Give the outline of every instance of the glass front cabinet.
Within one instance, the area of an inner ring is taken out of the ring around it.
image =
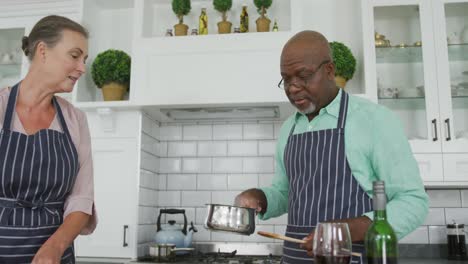
[[[399,116],[420,166],[421,174],[426,185],[468,185],[468,0],[364,0],[362,5],[363,13],[363,21],[365,82],[370,98],[387,107]]]

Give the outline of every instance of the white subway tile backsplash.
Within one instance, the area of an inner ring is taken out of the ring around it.
[[[154,172],[158,172],[159,164],[158,165],[159,160],[160,159],[151,154],[144,151],[141,151],[141,163],[140,165],[143,169]]]
[[[227,188],[227,175],[225,174],[200,174],[198,175],[197,184],[197,189],[200,190],[226,190]]]
[[[258,175],[256,174],[229,174],[228,177],[228,189],[231,190],[236,190],[238,191],[247,189],[252,188],[257,188],[258,186]]]
[[[427,193],[430,199],[430,207],[461,207],[461,199],[460,190],[428,190]]]
[[[253,139],[274,139],[273,124],[244,124],[243,130],[244,140]]]
[[[272,140],[268,140],[270,141],[260,141],[259,144],[259,155],[262,156],[274,156],[275,154],[276,145],[276,141]]]
[[[210,125],[197,125],[191,126],[193,125],[186,125],[188,126],[183,126],[183,140],[212,140],[212,135],[213,127]]]
[[[179,191],[158,191],[158,198],[159,206],[170,207],[176,207],[181,206],[181,192]]]
[[[200,141],[202,142],[198,142],[198,156],[207,156],[211,157],[222,156],[226,156],[227,154],[227,144],[226,142],[206,141]]]
[[[152,125],[155,123],[152,120],[145,115],[142,115],[142,131],[147,134],[150,135],[152,135]]]
[[[213,173],[241,173],[242,171],[242,158],[232,157],[228,157],[230,158],[213,158]]]
[[[203,207],[207,204],[211,203],[211,192],[207,191],[183,191],[182,194],[182,206],[186,206],[187,207],[191,206],[196,207]]]
[[[259,242],[272,243],[276,241],[273,239],[264,237],[259,235],[255,232],[255,233],[249,236],[243,236],[242,239],[243,242],[252,242],[259,243]],[[257,225],[255,228],[256,231],[263,231],[273,233],[274,231],[274,226],[270,225]]]
[[[272,173],[266,174],[262,173],[260,174],[259,175],[259,187],[266,187],[271,185],[274,177],[274,173]]]
[[[155,224],[156,222],[157,213],[158,211],[156,207],[153,207],[139,206],[139,215],[138,224]]]
[[[243,172],[246,173],[272,173],[274,170],[274,161],[273,157],[250,157],[246,158],[243,158]]]
[[[158,185],[159,181],[158,176],[157,174],[147,170],[141,169],[140,172],[140,186],[145,188],[157,190],[159,186]]]
[[[203,228],[206,215],[206,203],[233,204],[235,198],[241,191],[251,188],[270,186],[274,177],[276,142],[282,125],[282,121],[244,122],[199,122],[176,124],[160,124],[143,117],[142,150],[140,180],[139,222],[138,231],[143,237],[139,239],[138,249],[143,252],[152,240],[156,231],[145,227],[153,225],[158,213],[158,207],[186,209],[188,222],[194,221],[199,231],[194,236],[194,241],[205,242],[283,243],[282,241],[265,238],[254,235],[247,237],[231,234],[213,232]],[[468,224],[468,190],[429,190],[428,192],[430,199],[429,214],[424,224],[402,240],[399,243],[434,244],[446,244],[445,224],[454,221]],[[286,229],[287,213],[285,215],[265,221],[257,220],[257,229],[284,234]],[[181,215],[167,217],[163,216],[163,221],[175,217],[178,222],[182,220]]]
[[[139,205],[148,206],[157,206],[158,204],[158,192],[155,190],[148,189],[144,188],[140,188],[139,195]]]
[[[167,177],[167,190],[196,190],[197,182],[197,176],[194,174],[169,174]]]
[[[156,231],[153,225],[139,225],[138,228],[138,243],[140,244],[142,243],[146,243],[153,240],[154,236],[153,235]]]
[[[258,154],[258,143],[255,141],[231,141],[229,142],[228,143],[228,156],[257,156]]]
[[[211,158],[184,158],[182,162],[182,164],[183,172],[188,173],[209,173],[213,170],[211,170],[212,166],[212,162]]]
[[[157,122],[156,122],[152,124],[152,137],[158,140],[161,140],[160,128],[160,124]]]
[[[192,157],[197,155],[197,146],[196,142],[169,142],[168,145],[168,157],[181,157],[192,156]]]
[[[447,244],[447,240],[446,227],[444,226],[429,226],[429,243],[432,244]]]
[[[445,212],[444,208],[429,208],[428,216],[427,216],[425,221],[423,225],[429,225],[427,226],[434,225],[445,225]]]
[[[454,220],[456,223],[460,223],[467,224],[468,222],[468,209],[466,208],[445,208],[446,223],[453,223]]]
[[[159,157],[167,157],[168,155],[168,143],[164,142],[154,142],[153,146],[155,155]]]
[[[180,173],[182,170],[182,160],[178,158],[160,158],[159,163],[160,161],[159,167],[160,171],[158,172],[163,173]]]
[[[244,235],[241,235],[233,233],[221,232],[214,231],[212,232],[211,233],[211,241],[214,242],[241,242],[242,240],[242,236]]]
[[[275,122],[274,125],[274,139],[278,139],[279,137],[280,131],[283,124],[283,122]]]
[[[182,140],[182,127],[180,126],[161,126],[159,130],[160,136],[160,140],[165,141],[169,141]]]
[[[205,207],[197,208],[196,209],[196,224],[199,225],[203,225],[205,222],[207,214],[207,210],[206,205]]]
[[[158,190],[166,190],[167,188],[167,174],[159,174],[158,177]]]
[[[212,203],[215,204],[219,204],[232,205],[234,202],[235,197],[241,192],[235,191],[213,191],[212,194]]]
[[[197,231],[193,236],[193,241],[198,242],[207,242],[211,241],[211,231],[205,229],[203,225],[195,225]]]
[[[405,237],[399,241],[399,243],[404,244],[427,244],[429,241],[428,228],[425,226],[421,226]]]
[[[142,133],[141,142],[141,149],[142,149],[147,152],[154,154],[156,154],[154,151],[153,145],[155,141],[154,139],[144,133]]]
[[[226,125],[213,125],[213,139],[216,140],[237,140],[242,139],[242,124],[228,124]]]

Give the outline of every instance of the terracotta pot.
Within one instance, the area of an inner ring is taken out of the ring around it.
[[[270,28],[271,20],[270,20],[266,17],[260,17],[256,20],[257,32],[269,32],[270,30]]]
[[[174,25],[174,28],[175,36],[186,36],[188,32],[188,26],[185,24],[178,24]]]
[[[102,86],[102,90],[104,99],[104,101],[118,101],[123,100],[124,95],[128,89],[128,87],[118,83],[113,82]]]
[[[341,76],[335,76],[335,81],[337,86],[344,89],[346,85],[347,82],[346,79]]]
[[[218,33],[220,34],[224,34],[231,33],[231,31],[232,23],[228,21],[220,21],[222,22],[218,22]]]

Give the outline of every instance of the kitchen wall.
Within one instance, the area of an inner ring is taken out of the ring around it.
[[[274,159],[275,145],[281,122],[264,121],[256,122],[200,122],[177,124],[160,124],[145,117],[143,121],[142,150],[142,166],[140,178],[140,196],[139,241],[141,250],[145,250],[145,245],[153,240],[156,231],[155,226],[159,208],[182,208],[186,210],[188,220],[194,222],[198,230],[194,237],[196,242],[256,242],[263,243],[280,242],[254,235],[248,237],[225,233],[209,232],[202,227],[206,213],[205,204],[210,203],[232,204],[235,196],[243,190],[254,187],[265,186],[270,183],[274,172]],[[445,225],[453,221],[468,224],[468,190],[451,189],[443,190],[427,190],[430,197],[430,212],[425,224],[403,239],[400,243],[417,244],[446,244]],[[285,233],[286,215],[279,218],[266,221],[258,221],[257,230],[262,230],[280,233]],[[170,216],[166,219],[174,219],[183,224],[181,216]]]

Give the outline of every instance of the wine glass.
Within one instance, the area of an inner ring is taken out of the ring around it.
[[[313,245],[314,259],[317,264],[350,264],[351,260],[352,244],[349,229],[347,223],[319,223],[315,230]]]

